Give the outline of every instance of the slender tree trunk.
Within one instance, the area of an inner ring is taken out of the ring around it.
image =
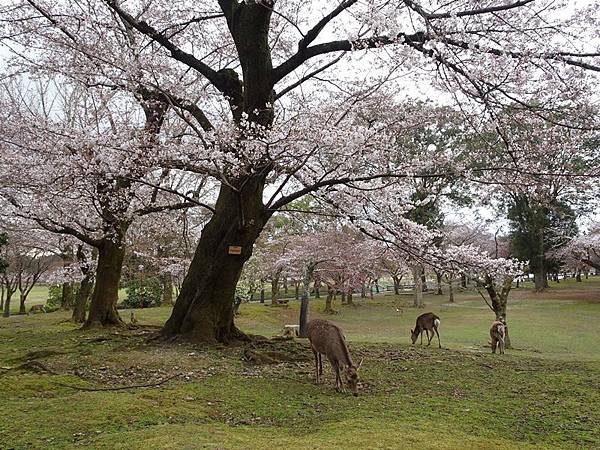
[[[222,185],[215,207],[215,212],[203,230],[193,259],[170,317],[163,328],[163,334],[167,336],[180,335],[192,340],[210,342],[221,342],[225,343],[246,337],[234,325],[233,305],[236,286],[244,264],[251,257],[253,245],[270,215],[263,209],[262,198],[264,179],[248,179],[241,192],[236,192],[226,185]],[[229,246],[241,246],[241,254],[229,254]]]
[[[412,271],[413,273],[414,286],[413,305],[414,307],[419,308],[423,307],[423,302],[422,297],[423,299],[422,276],[422,267],[417,265],[413,267]]]
[[[99,246],[98,251],[98,262],[95,279],[95,284],[92,296],[88,318],[84,326],[87,328],[97,326],[112,326],[114,325],[123,326],[124,324],[117,311],[119,285],[122,269],[124,255],[125,251],[124,238],[126,230],[122,230],[120,236],[112,236],[103,240]]]
[[[265,302],[265,290],[263,285],[260,290],[260,303],[264,304]]]
[[[467,278],[465,274],[461,274],[461,287],[463,288],[467,288]]]
[[[501,291],[497,291],[491,278],[489,276],[486,281],[486,286],[485,288],[490,298],[492,309],[495,315],[495,319],[504,323],[506,328],[505,342],[506,348],[511,348],[511,343],[509,335],[507,320],[507,303],[512,284],[512,278],[506,277],[500,290]]]
[[[287,276],[283,278],[283,284],[284,294],[288,295],[288,283]]]
[[[354,305],[353,298],[353,294],[351,290],[347,295],[347,305]]]
[[[401,277],[394,275],[392,277],[394,285],[394,293],[395,295],[399,295],[400,293],[400,285]]]
[[[167,272],[162,275],[162,284],[163,288],[162,301],[162,305],[173,305],[173,278],[171,273]]]
[[[77,258],[82,267],[84,277],[81,282],[76,298],[73,310],[72,321],[76,323],[85,323],[86,317],[86,308],[93,289],[94,273],[89,267],[87,263],[86,256],[83,250],[83,246],[79,246],[77,253]],[[91,260],[97,260],[97,248],[92,250]]]
[[[299,337],[307,337],[307,331],[306,327],[309,320],[310,289],[310,284],[315,268],[315,264],[311,261],[306,264],[304,268],[303,279],[303,292],[301,300],[301,304],[299,322]]]
[[[332,306],[334,295],[334,291],[330,289],[329,288],[328,293],[328,294],[326,298],[324,313],[333,313],[334,311]]]
[[[19,306],[19,315],[24,315],[27,313],[25,304],[27,297],[25,293],[21,292],[19,296],[20,303]]]
[[[320,298],[320,288],[321,284],[320,281],[316,280],[314,284],[315,298]]]
[[[436,295],[443,295],[442,286],[442,277],[441,273],[436,272],[436,276],[437,288]]]
[[[73,306],[74,302],[74,282],[66,282],[62,284],[62,288],[61,309],[66,310],[71,310]],[[74,261],[73,248],[71,245],[66,245],[62,252],[63,266],[64,268],[68,268]]]
[[[363,283],[361,287],[361,298],[365,298],[367,297],[366,288],[365,284]]]
[[[582,270],[578,268],[576,272],[576,282],[582,282],[581,271]]]
[[[0,311],[2,311],[4,307],[4,301],[5,293],[4,286],[0,284]]]
[[[375,282],[376,293],[378,294],[380,293],[380,289],[378,281],[378,279],[376,279]]]
[[[295,290],[295,294],[294,296],[295,300],[299,300],[300,296],[299,290],[300,288],[300,282],[295,282],[294,285]]]
[[[450,303],[454,303],[455,301],[454,294],[453,279],[451,278],[450,277],[448,281],[449,295],[449,301]]]

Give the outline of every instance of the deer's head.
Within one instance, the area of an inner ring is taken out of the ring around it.
[[[417,340],[419,333],[416,331],[412,329],[411,330],[411,336],[412,344],[416,344],[415,343]]]
[[[351,366],[347,367],[345,374],[346,378],[346,382],[349,388],[354,396],[358,396],[358,384],[360,381],[358,373],[364,359],[362,359],[357,367]]]

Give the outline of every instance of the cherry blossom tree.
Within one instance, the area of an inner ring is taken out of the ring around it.
[[[345,0],[332,5],[315,1],[254,1],[220,0],[205,9],[192,2],[123,3],[113,0],[83,4],[69,0],[51,3],[42,0],[14,1],[2,9],[5,26],[2,35],[12,48],[35,47],[27,59],[36,70],[58,71],[92,87],[108,85],[120,92],[135,92],[162,106],[150,116],[155,122],[168,109],[184,124],[177,145],[162,146],[161,164],[214,178],[219,186],[212,217],[204,228],[175,308],[163,331],[166,336],[181,335],[198,340],[227,342],[244,336],[233,324],[233,297],[244,263],[250,258],[253,244],[274,212],[308,193],[331,196],[339,204],[367,204],[367,192],[382,191],[378,209],[409,199],[403,179],[434,176],[430,170],[439,153],[432,147],[432,158],[392,160],[400,151],[385,128],[366,125],[357,117],[363,100],[383,88],[390,92],[402,89],[397,80],[418,68],[410,82],[417,85],[425,77],[435,88],[447,90],[464,110],[488,111],[516,102],[544,117],[559,105],[565,111],[578,111],[596,79],[577,74],[598,71],[598,49],[594,47],[594,3],[567,12],[564,4],[551,1],[482,2],[471,0],[456,2],[373,1]],[[420,244],[412,243],[410,253],[420,253]],[[230,247],[241,247],[241,255],[230,254]],[[381,70],[361,70],[374,62]],[[414,230],[407,220],[404,232]],[[356,219],[359,210],[348,213]]]
[[[93,294],[86,326],[122,324],[116,309],[127,231],[135,218],[169,209],[173,210],[195,206],[199,203],[190,197],[186,201],[168,192],[173,175],[156,172],[152,152],[156,128],[163,119],[164,108],[149,100],[119,97],[109,90],[88,90],[77,84],[51,79],[44,84],[5,84],[3,94],[3,159],[0,163],[6,181],[0,189],[4,215],[19,217],[51,232],[72,236],[88,246],[96,248],[98,253]],[[67,253],[74,253],[71,246]]]
[[[581,264],[591,267],[600,273],[600,229],[595,227],[588,232],[574,238],[563,247],[556,252],[556,256],[562,259],[568,265],[577,267]]]
[[[55,244],[47,232],[24,227],[20,224],[3,224],[3,231],[7,236],[7,244],[3,251],[7,266],[2,274],[2,278],[5,294],[3,316],[7,318],[10,314],[10,305],[12,296],[18,291],[19,295],[19,314],[26,314],[26,301],[33,288],[40,282],[42,278],[58,261]]]

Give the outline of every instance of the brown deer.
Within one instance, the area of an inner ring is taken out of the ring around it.
[[[434,336],[434,331],[438,338],[439,349],[441,346],[440,337],[438,332],[438,328],[441,322],[439,317],[433,313],[429,312],[421,315],[416,319],[416,324],[414,330],[411,330],[411,336],[412,344],[416,344],[415,343],[419,336],[421,336],[421,346],[423,342],[422,335],[423,331],[425,331],[428,339],[428,346],[429,346]],[[431,336],[429,334],[431,331]]]
[[[506,333],[506,328],[504,322],[497,320],[492,323],[490,330],[491,343],[492,353],[496,353],[496,348],[499,347],[500,354],[504,354]]]
[[[358,395],[358,383],[359,383],[358,370],[362,364],[362,360],[358,366],[354,365],[349,352],[343,332],[339,327],[326,320],[314,319],[307,324],[307,333],[313,353],[315,357],[316,379],[319,384],[322,373],[322,355],[324,355],[329,359],[336,376],[336,390],[341,391],[343,387],[341,372],[344,371],[347,385],[355,397]]]

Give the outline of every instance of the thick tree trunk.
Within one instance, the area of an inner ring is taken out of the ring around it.
[[[346,294],[347,293],[343,292],[341,294],[341,303],[342,305],[346,304]]]
[[[84,326],[86,328],[97,326],[123,326],[124,324],[117,311],[118,293],[125,249],[124,241],[125,229],[120,236],[114,236],[104,239],[98,247],[98,262],[95,279],[95,284],[92,296],[88,318]]]
[[[334,311],[332,306],[334,295],[334,291],[332,290],[328,290],[328,294],[326,298],[325,305],[324,313],[333,313]]]
[[[61,309],[67,310],[71,310],[73,306],[74,302],[74,286],[73,282],[66,282],[62,284]]]
[[[351,292],[350,291],[347,295],[347,305],[354,305],[353,298],[353,293]]]
[[[422,274],[422,270],[421,266],[413,266],[412,270],[413,274],[414,285],[413,302],[413,306],[417,308],[423,307],[423,297]]]
[[[275,305],[278,304],[279,290],[279,279],[276,275],[276,277],[273,277],[271,285],[271,293],[272,291],[271,298],[271,304]]]
[[[242,191],[236,192],[226,185],[222,185],[215,207],[214,215],[203,230],[194,256],[171,315],[163,329],[163,334],[167,336],[180,335],[195,341],[216,342],[225,343],[245,337],[234,325],[233,305],[236,286],[244,264],[251,257],[253,245],[269,217],[269,213],[264,211],[262,200],[264,180],[259,178],[247,179]],[[229,246],[241,247],[241,254],[229,254]]]
[[[548,286],[545,267],[542,265],[537,268],[534,274],[534,280],[535,290],[539,292],[545,290]]]
[[[576,274],[576,282],[582,282],[581,271],[580,269],[577,269]]]
[[[165,336],[182,336],[197,341],[226,343],[246,337],[234,326],[233,309],[235,289],[244,264],[251,257],[253,245],[272,213],[262,203],[265,178],[270,174],[270,162],[265,160],[262,167],[252,167],[253,171],[239,177],[229,177],[228,182],[221,185],[213,215],[202,231],[193,259],[170,317],[162,330]],[[245,114],[248,121],[266,129],[272,126],[274,96],[272,75],[273,69],[269,44],[269,28],[272,9],[257,2],[222,2],[230,5],[223,11],[239,57],[243,80],[243,84],[233,69],[219,70],[220,88],[227,97],[230,104],[234,122],[240,123]],[[241,254],[228,254],[229,246],[241,247]],[[244,145],[243,135],[249,132],[249,126],[240,130],[240,145]]]
[[[3,317],[9,317],[10,315],[10,306],[12,294],[9,292],[8,291],[5,297],[4,304]]]
[[[263,285],[260,290],[260,303],[263,304],[265,303],[265,290]]]

